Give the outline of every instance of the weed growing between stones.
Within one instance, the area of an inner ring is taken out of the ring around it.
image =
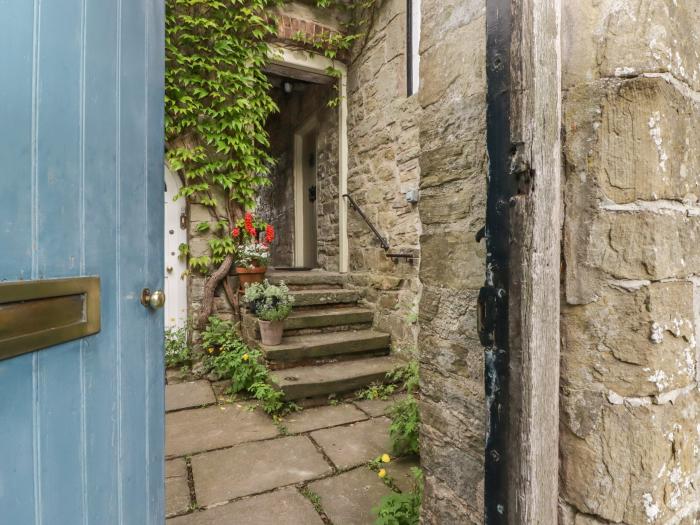
[[[414,467],[411,469],[414,479],[414,486],[412,491],[403,493],[394,493],[382,498],[380,505],[372,510],[377,517],[374,525],[417,525],[420,520],[420,512],[423,494],[423,474],[421,469]]]
[[[320,513],[322,511],[321,506],[321,501],[320,496],[307,487],[306,487],[301,490],[301,494],[305,497],[311,502],[314,507],[316,511]]]
[[[395,402],[389,409],[391,424],[389,429],[392,452],[395,456],[418,455],[420,451],[419,436],[420,415],[416,396],[419,385],[419,364],[415,359],[387,374],[387,380],[392,382],[394,387],[406,392],[406,397]],[[394,493],[381,499],[379,506],[371,510],[377,517],[374,525],[418,525],[420,518],[420,511],[423,493],[423,474],[421,469],[415,467],[411,469],[414,479],[413,491],[399,493],[393,479],[387,471],[386,467],[391,461],[391,457],[386,453],[369,463],[368,467],[375,472]],[[372,394],[382,392],[376,389]]]
[[[190,348],[187,341],[188,328],[186,326],[178,329],[173,329],[169,328],[165,330],[165,363],[166,367],[189,367],[192,357]]]
[[[216,317],[210,317],[209,323],[202,334],[202,343],[207,353],[204,363],[205,369],[214,372],[220,379],[227,379],[231,381],[231,385],[226,392],[231,395],[245,392],[258,401],[263,411],[272,416],[277,417],[298,409],[297,404],[284,402],[284,393],[272,385],[272,379],[260,350],[250,348],[240,337],[233,322],[220,319]]]

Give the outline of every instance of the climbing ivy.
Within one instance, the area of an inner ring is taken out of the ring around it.
[[[269,41],[277,31],[272,9],[282,4],[284,0],[166,0],[166,33],[165,118],[167,158],[170,168],[179,174],[183,182],[179,196],[209,209],[210,220],[197,225],[197,233],[210,233],[209,254],[192,256],[188,245],[181,246],[179,255],[188,258],[189,270],[208,275],[197,326],[202,329],[211,314],[215,289],[227,274],[233,263],[236,248],[230,234],[232,226],[245,210],[254,209],[257,190],[270,183],[268,178],[273,161],[269,153],[269,137],[265,127],[268,117],[279,109],[271,96],[271,85],[263,69],[270,55]],[[325,33],[310,40],[297,34],[293,40],[332,59],[349,50],[364,37],[366,43],[376,6],[383,0],[362,0],[354,3],[341,0],[316,0],[318,7],[346,11],[346,21],[340,33]],[[328,74],[339,75],[334,67]]]
[[[214,208],[217,204],[216,192],[222,191],[228,199],[245,208],[254,206],[256,190],[269,182],[267,178],[272,160],[268,153],[269,139],[265,129],[266,120],[277,108],[270,94],[270,84],[263,70],[269,51],[267,38],[276,31],[267,11],[279,0],[166,0],[166,138],[168,142],[168,162],[185,177],[181,195],[201,204]]]
[[[180,174],[183,184],[179,196],[207,207],[212,220],[196,227],[199,233],[210,232],[214,234],[209,241],[210,254],[189,258],[189,269],[206,274],[215,268],[206,282],[198,326],[203,328],[212,310],[214,292],[233,264],[235,245],[230,234],[232,225],[245,209],[254,208],[257,189],[267,184],[272,159],[268,152],[270,144],[265,125],[268,117],[278,109],[270,93],[271,86],[263,70],[269,54],[268,38],[275,33],[276,27],[269,10],[280,4],[280,0],[166,0],[166,61],[165,92],[167,160],[171,168]],[[190,256],[189,246],[183,246],[180,251],[182,256]]]

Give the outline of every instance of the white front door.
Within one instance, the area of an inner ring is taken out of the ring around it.
[[[183,198],[174,200],[181,187],[181,183],[178,176],[172,173],[166,165],[165,172],[165,257],[164,265],[165,271],[165,292],[167,299],[165,306],[165,328],[178,328],[184,326],[187,320],[187,283],[184,273],[187,269],[185,259],[179,257],[179,245],[187,243],[186,216],[186,204]]]

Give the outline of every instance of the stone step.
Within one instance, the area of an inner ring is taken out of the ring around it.
[[[286,336],[293,336],[344,331],[372,329],[374,315],[372,310],[353,306],[337,306],[319,307],[295,308],[285,323],[284,332]],[[247,311],[243,309],[241,330],[248,341],[253,344],[260,339],[259,327],[257,318]]]
[[[386,374],[405,363],[399,358],[392,356],[386,356],[346,361],[319,366],[305,366],[272,372],[272,376],[277,385],[285,394],[287,400],[293,400],[358,390],[374,382],[386,381]]]
[[[317,306],[328,305],[348,304],[357,303],[360,299],[360,294],[354,290],[336,289],[310,289],[308,290],[294,290],[290,293],[295,297],[295,307]]]
[[[271,283],[276,284],[283,281],[290,287],[299,287],[303,286],[314,287],[324,286],[328,288],[340,287],[344,284],[346,276],[344,274],[319,270],[301,271],[283,271],[273,270],[267,272],[267,278]]]
[[[356,324],[372,323],[374,318],[374,313],[368,309],[356,307],[332,307],[307,310],[302,310],[294,309],[285,323],[285,330],[299,330],[351,325]]]
[[[281,345],[273,346],[259,345],[268,360],[275,362],[290,362],[317,359],[327,357],[361,353],[386,349],[388,354],[391,340],[390,335],[372,330],[361,330],[357,331],[345,331],[285,337]]]

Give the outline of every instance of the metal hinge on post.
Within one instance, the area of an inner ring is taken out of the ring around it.
[[[483,346],[488,348],[493,346],[495,341],[494,333],[496,326],[496,321],[498,293],[495,287],[491,286],[485,286],[480,289],[477,304],[477,329],[480,341]]]

